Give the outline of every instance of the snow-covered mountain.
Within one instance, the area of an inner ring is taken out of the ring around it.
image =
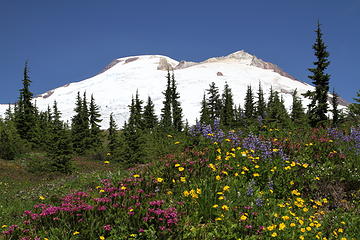
[[[163,95],[166,85],[167,68],[173,69],[178,86],[184,117],[191,124],[199,117],[200,105],[205,89],[208,89],[210,83],[215,81],[221,92],[226,81],[232,89],[235,104],[243,106],[243,102],[248,85],[251,85],[255,94],[260,82],[267,98],[270,87],[280,92],[284,99],[286,107],[290,108],[292,101],[291,93],[296,89],[300,95],[309,90],[314,90],[313,86],[296,79],[273,64],[262,60],[244,51],[238,51],[227,56],[211,58],[202,62],[179,62],[166,56],[156,55],[147,55],[126,57],[117,59],[112,62],[101,72],[95,76],[78,82],[70,83],[37,96],[34,100],[38,108],[43,111],[56,100],[64,120],[70,121],[74,113],[75,101],[77,92],[86,92],[89,100],[92,93],[96,102],[99,106],[103,120],[101,124],[103,128],[108,128],[110,112],[113,113],[119,127],[128,119],[129,111],[128,106],[131,102],[131,97],[138,90],[141,99],[145,102],[150,95],[155,105],[156,112],[160,117],[160,111],[162,107]],[[0,115],[6,111],[7,105],[0,105]],[[304,107],[309,103],[308,99],[303,99]],[[346,105],[345,101],[340,103]]]

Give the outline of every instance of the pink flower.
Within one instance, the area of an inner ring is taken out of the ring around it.
[[[111,225],[106,225],[102,228],[106,231],[111,231],[112,228]]]

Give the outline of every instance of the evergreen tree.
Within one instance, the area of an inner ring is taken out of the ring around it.
[[[244,113],[243,108],[242,110],[240,103],[238,107],[234,106],[234,114],[236,126],[239,127],[245,126],[244,117]]]
[[[298,123],[304,123],[305,121],[305,113],[303,108],[301,99],[297,96],[297,90],[295,89],[292,95],[292,110],[290,114],[290,117],[293,122]]]
[[[172,113],[171,104],[172,93],[171,86],[171,76],[169,71],[168,69],[167,78],[167,86],[165,92],[163,92],[165,99],[163,102],[163,107],[161,110],[161,120],[160,124],[162,128],[166,131],[170,130],[171,129],[173,125],[172,120],[172,116],[171,111]]]
[[[28,141],[32,141],[35,137],[34,129],[35,123],[35,109],[31,101],[32,101],[33,95],[29,88],[31,81],[28,75],[28,66],[26,61],[24,69],[24,77],[22,81],[24,87],[20,91],[20,95],[18,103],[17,113],[15,117],[17,130],[22,138]]]
[[[133,111],[134,117],[133,115],[134,124],[137,126],[135,127],[143,130],[144,128],[143,114],[142,110],[142,106],[143,102],[139,97],[138,91],[136,91],[136,93],[134,103],[134,107]]]
[[[0,122],[0,158],[2,159],[9,160],[14,160],[17,152],[16,145],[13,138],[12,139],[11,133],[5,125],[6,124],[4,124]]]
[[[333,114],[332,124],[333,126],[337,126],[339,122],[340,118],[339,120],[340,115],[339,112],[340,114],[338,107],[339,103],[338,100],[338,96],[334,89],[332,95],[333,95],[332,102],[332,116]]]
[[[155,115],[154,105],[152,101],[150,96],[149,95],[146,106],[144,108],[143,117],[144,121],[144,125],[145,129],[153,129],[157,126],[157,122],[158,122],[156,114]]]
[[[206,99],[205,93],[204,93],[202,102],[201,103],[200,120],[201,123],[206,124],[210,124],[210,118],[208,106]]]
[[[101,116],[99,112],[99,108],[98,105],[96,105],[93,95],[91,95],[91,99],[89,109],[89,114],[90,134],[90,144],[93,148],[98,149],[101,145],[101,135],[100,124],[98,124],[102,121],[100,118]]]
[[[282,98],[279,97],[279,94],[276,90],[273,94],[273,98],[271,104],[268,105],[268,116],[267,120],[270,122],[272,122],[280,124],[283,126],[287,126],[289,123],[290,118],[287,112],[283,101]]]
[[[326,115],[328,108],[327,100],[327,96],[329,89],[329,83],[330,75],[324,72],[330,63],[328,60],[329,54],[326,50],[326,46],[322,38],[322,33],[320,27],[320,23],[318,23],[316,33],[316,40],[312,48],[315,50],[316,61],[312,63],[316,66],[312,68],[307,69],[313,74],[308,77],[313,80],[312,82],[315,86],[315,92],[308,91],[305,96],[311,99],[311,104],[310,102],[308,114],[311,126],[315,126],[319,123],[328,119]]]
[[[360,90],[358,90],[357,94],[357,98],[353,98],[355,102],[355,103],[350,104],[348,107],[349,110],[348,115],[351,120],[359,121],[360,119]]]
[[[86,97],[83,100],[80,95],[80,92],[78,92],[76,101],[75,114],[72,119],[72,136],[73,148],[76,153],[81,154],[85,152],[85,151],[89,146],[88,147],[89,129],[89,123],[87,105]],[[83,95],[86,96],[85,94]]]
[[[222,105],[221,101],[218,87],[216,86],[214,82],[212,82],[209,87],[209,89],[206,89],[208,96],[207,103],[209,111],[209,116],[211,121],[213,121],[216,119],[220,119]]]
[[[254,119],[255,115],[254,100],[254,98],[251,86],[248,86],[247,91],[245,98],[245,108],[244,115],[245,113],[245,118],[249,120]]]
[[[113,118],[113,113],[111,113],[110,116],[110,120],[108,132],[108,138],[109,144],[108,144],[110,152],[111,153],[113,154],[115,150],[118,146],[118,140],[116,132],[117,134],[117,127],[116,123]]]
[[[183,129],[182,110],[181,105],[178,99],[180,98],[180,96],[177,90],[177,85],[175,79],[174,73],[172,73],[171,84],[171,95],[172,111],[172,115],[173,119],[172,120],[174,129],[179,132]]]
[[[14,120],[14,113],[12,112],[11,105],[9,104],[7,109],[5,113],[5,121],[10,121]]]
[[[225,82],[224,90],[222,96],[222,106],[221,123],[223,126],[230,127],[234,122],[233,100],[233,98],[231,90],[228,84],[226,83]]]
[[[266,103],[264,97],[263,91],[262,89],[261,82],[259,82],[259,88],[257,94],[256,111],[256,115],[262,117],[260,118],[265,119],[266,109]]]
[[[54,101],[53,110],[53,119],[51,139],[48,155],[52,162],[51,161],[52,170],[55,171],[65,173],[71,173],[72,169],[71,163],[72,153],[72,147],[70,134],[68,132],[65,128],[64,125],[60,119],[61,117],[61,113],[58,109],[56,100]],[[79,93],[77,97],[80,97]]]

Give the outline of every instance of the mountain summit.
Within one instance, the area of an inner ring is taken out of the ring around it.
[[[270,87],[281,93],[287,108],[291,107],[292,99],[291,94],[296,88],[299,95],[309,90],[313,91],[314,87],[306,83],[297,80],[274,64],[262,60],[242,50],[223,57],[216,57],[200,62],[177,61],[166,56],[158,55],[146,55],[125,57],[113,60],[103,71],[93,77],[77,82],[70,83],[37,96],[34,100],[41,111],[45,111],[56,100],[64,120],[70,121],[74,113],[75,103],[77,92],[85,92],[89,95],[93,94],[96,102],[100,107],[100,112],[103,119],[101,127],[108,128],[109,116],[112,111],[115,119],[120,127],[128,119],[129,113],[128,106],[131,102],[131,97],[138,90],[140,96],[144,101],[150,95],[155,105],[156,114],[160,115],[160,109],[162,108],[163,92],[166,86],[166,75],[168,69],[173,69],[178,86],[184,117],[191,125],[199,117],[200,105],[205,89],[208,89],[210,83],[214,81],[221,91],[226,81],[232,89],[235,104],[243,106],[243,102],[248,85],[252,86],[254,94],[257,90],[260,82],[267,98]],[[0,114],[4,113],[8,105],[0,105]],[[304,107],[309,103],[309,99],[303,99]]]

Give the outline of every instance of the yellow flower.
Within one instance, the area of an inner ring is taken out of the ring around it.
[[[223,209],[221,210],[228,211],[229,209],[230,208],[226,205],[223,205],[221,208]]]
[[[224,199],[224,196],[221,196],[217,199],[222,200]]]
[[[178,169],[180,172],[185,170],[184,169],[183,167],[179,167]]]
[[[168,138],[172,138],[172,135],[167,135]]]
[[[344,230],[341,228],[339,228],[338,231],[339,233],[343,233]]]
[[[211,207],[216,208],[219,206],[216,204]]]
[[[175,167],[180,167],[180,164],[175,164]]]
[[[2,228],[7,228],[9,226],[7,225],[2,225]]]
[[[308,208],[304,208],[303,210],[304,212],[308,212]]]
[[[309,227],[306,227],[307,232],[308,231],[311,231],[312,228],[308,226]]]
[[[259,168],[260,166],[259,165],[255,165],[255,168]]]
[[[102,193],[106,191],[105,190],[102,189],[98,192]]]
[[[237,172],[233,175],[236,177],[239,175]]]
[[[164,181],[164,179],[159,177],[160,178],[155,179],[158,180],[156,181],[160,183]]]
[[[307,168],[309,165],[306,163],[302,165],[304,168]]]
[[[181,142],[177,141],[173,144],[181,144],[179,143]]]
[[[294,185],[294,181],[290,181],[290,185]]]
[[[219,181],[221,178],[218,174],[215,178],[217,178],[215,179]]]
[[[227,191],[231,188],[228,186],[224,186],[223,189],[223,191]]]
[[[288,216],[284,216],[281,218],[285,221],[289,220],[291,218]]]
[[[102,162],[105,164],[109,164],[111,162],[107,161]]]
[[[135,178],[139,178],[141,176],[137,174],[134,174],[133,177]]]
[[[280,223],[279,226],[279,230],[281,230],[285,229],[286,225],[284,223]]]
[[[323,202],[326,203],[328,203],[328,200],[325,198],[323,198]]]
[[[299,229],[302,231],[300,232],[306,232],[306,229],[304,228]]]
[[[270,225],[272,226],[268,226],[267,229],[267,230],[271,231],[275,229],[276,229],[276,225]]]
[[[44,238],[44,240],[50,240],[48,238]]]
[[[290,192],[294,195],[298,195],[297,196],[301,195],[299,191],[296,189],[294,190],[293,190]]]
[[[104,236],[100,236],[99,239],[101,240],[105,240],[105,237]]]
[[[300,240],[304,240],[305,239],[304,236],[300,235],[302,236],[299,236],[299,238]]]
[[[45,200],[45,197],[43,196],[39,196],[40,201],[41,200]]]
[[[313,178],[316,180],[320,180],[320,178],[318,177]]]
[[[188,191],[184,191],[183,194],[185,197],[189,196],[190,193]]]
[[[186,177],[180,177],[180,181],[182,182],[186,182]]]
[[[240,218],[240,220],[244,221],[248,218],[247,217],[246,215],[242,215]]]
[[[124,190],[128,189],[124,186],[123,186],[119,189]]]
[[[201,189],[197,188],[196,191],[197,194],[201,194],[202,193]]]
[[[291,162],[290,166],[292,167],[296,166],[296,164],[293,160],[293,162]]]
[[[303,225],[304,223],[304,221],[300,219],[299,222],[300,225]]]
[[[295,227],[297,225],[294,223],[290,223],[290,227]]]
[[[276,237],[278,234],[275,232],[274,231],[271,235],[272,237]]]
[[[172,195],[174,193],[171,191],[167,191],[167,195]]]
[[[280,150],[278,149],[272,149],[273,152],[278,152]]]
[[[72,233],[74,234],[72,235],[77,235],[81,233],[77,231],[76,231]]]
[[[108,152],[106,155],[109,156],[112,154]]]
[[[256,177],[260,176],[260,174],[258,173],[254,173],[253,176]]]
[[[214,221],[221,221],[223,219],[219,217],[214,219],[216,220]]]
[[[228,139],[225,139],[225,141],[230,142],[232,140]]]
[[[346,237],[342,237],[341,240],[347,240],[347,238]]]
[[[138,235],[136,234],[131,234],[128,236],[132,237],[136,237]]]

